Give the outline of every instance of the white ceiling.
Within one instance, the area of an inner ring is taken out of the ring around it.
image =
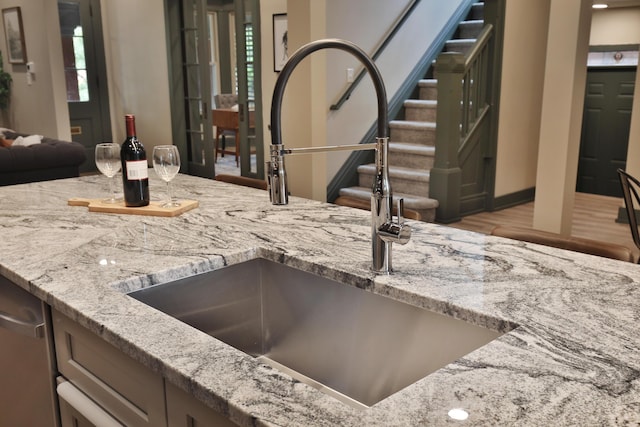
[[[593,3],[607,3],[610,8],[617,7],[636,7],[640,6],[640,0],[594,0]]]

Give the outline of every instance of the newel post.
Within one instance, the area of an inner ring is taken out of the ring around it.
[[[460,204],[461,170],[459,166],[458,154],[461,138],[460,126],[462,119],[461,103],[462,101],[463,79],[465,71],[465,57],[461,53],[440,53],[435,65],[435,70],[438,82],[437,89],[437,110],[436,143],[434,166],[431,170],[430,177],[430,197],[437,200],[439,204],[436,213],[437,222],[450,223],[460,220]]]

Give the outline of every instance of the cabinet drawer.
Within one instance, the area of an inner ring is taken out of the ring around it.
[[[135,427],[140,426],[166,426],[164,386],[162,377],[132,359],[85,328],[74,322],[57,311],[53,311],[53,325],[58,367],[61,374],[115,418],[124,425]]]

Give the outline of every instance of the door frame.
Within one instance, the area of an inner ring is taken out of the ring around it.
[[[94,64],[87,64],[88,79],[94,79],[96,85],[98,100],[98,107],[100,111],[100,126],[92,129],[94,133],[94,145],[100,142],[112,141],[113,137],[111,123],[110,105],[109,96],[109,83],[107,75],[107,71],[105,51],[100,0],[73,0],[69,2],[75,2],[89,7],[89,22],[82,22],[83,33],[87,28],[91,28],[89,36],[84,38],[85,44],[85,51],[93,51],[93,56]],[[87,171],[91,171],[96,170],[93,160],[93,153],[87,152],[87,159],[81,166],[82,170]],[[69,125],[71,128],[72,114],[71,103],[67,100],[67,108],[69,112]],[[91,46],[87,45],[87,41],[92,41]],[[73,132],[71,134],[71,140],[74,141]],[[56,3],[64,3],[64,0],[60,0]]]
[[[167,51],[169,66],[171,114],[172,120],[172,138],[174,143],[178,148],[181,158],[185,159],[189,158],[187,135],[188,131],[188,123],[185,106],[185,98],[183,60],[181,33],[181,9],[183,0],[164,0],[166,25]],[[245,9],[243,1],[255,1],[254,10],[258,11],[255,17],[254,31],[257,36],[254,53],[256,89],[255,97],[256,113],[255,117],[257,170],[254,174],[250,169],[248,143],[241,143],[241,172],[242,176],[263,177],[264,171],[263,159],[262,98],[261,88],[260,31],[259,0],[234,0],[236,19],[237,24]],[[180,172],[211,178],[215,177],[215,160],[212,134],[210,141],[205,141],[205,165],[196,165],[183,160]],[[248,124],[248,114],[244,114],[240,122],[241,139],[244,128],[244,138],[246,139]],[[202,97],[211,100],[211,87]],[[206,20],[203,18],[203,34],[206,34]],[[206,1],[202,0],[204,13],[206,18]],[[210,80],[207,59],[207,84]],[[237,46],[238,51],[245,46],[243,42],[242,46]],[[207,102],[209,110],[212,106]],[[208,111],[206,116],[211,117]]]

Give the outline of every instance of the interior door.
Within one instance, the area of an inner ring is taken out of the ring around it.
[[[106,71],[100,9],[100,0],[59,0],[58,5],[62,42],[68,103],[72,140],[80,143],[85,147],[87,159],[80,168],[80,172],[95,171],[94,152],[95,144],[112,140]]]
[[[215,176],[213,152],[213,133],[211,121],[211,82],[209,64],[206,4],[205,0],[165,0],[165,14],[166,18],[171,82],[170,102],[172,121],[172,140],[178,148],[181,158],[181,172],[199,176],[211,178]]]
[[[260,62],[260,9],[258,0],[235,0],[237,81],[238,96],[241,175],[251,177],[264,178],[263,144],[262,97]]]
[[[576,191],[618,197],[622,196],[620,184],[616,170],[620,168],[625,168],[628,144],[635,80],[635,69],[608,68],[610,69],[590,69],[587,74],[587,80],[580,149]]]

